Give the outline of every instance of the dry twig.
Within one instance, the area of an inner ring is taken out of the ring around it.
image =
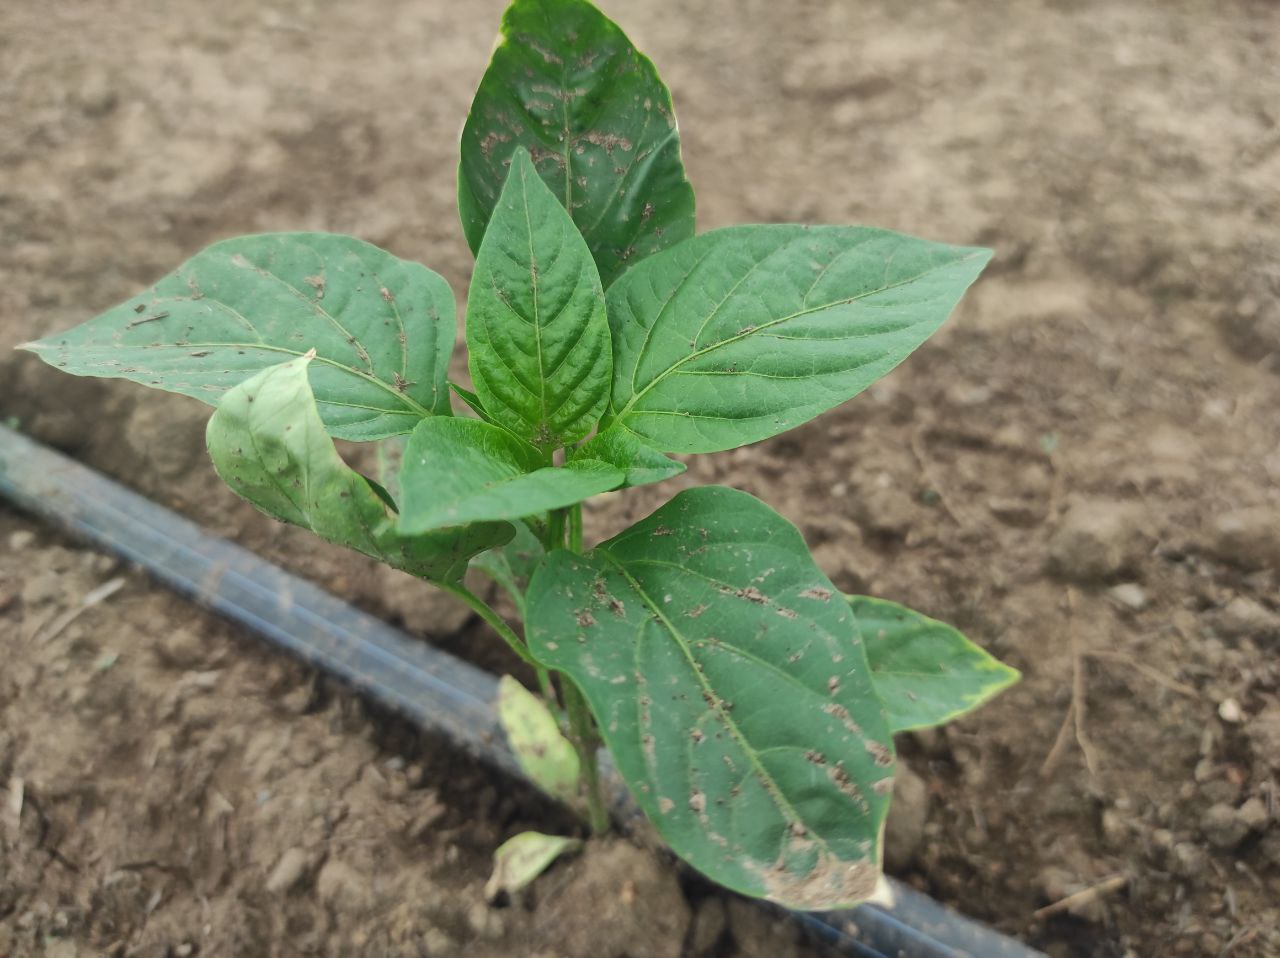
[[[65,611],[35,635],[32,640],[38,644],[51,641],[87,610],[99,604],[119,591],[125,584],[125,578],[119,577],[110,580],[87,593],[79,604]]]
[[[1089,904],[1106,895],[1123,888],[1128,883],[1128,877],[1124,875],[1116,875],[1096,884],[1036,910],[1032,916],[1038,921],[1063,911],[1073,911]]]
[[[943,485],[936,475],[924,444],[923,435],[929,425],[922,423],[911,434],[910,447],[923,476],[929,487],[937,497],[938,503],[946,515],[960,528],[966,528],[967,524],[950,505],[948,497],[944,490]]]
[[[1084,758],[1086,767],[1091,775],[1097,775],[1096,752],[1087,734],[1086,715],[1085,656],[1081,650],[1075,624],[1077,602],[1075,590],[1067,588],[1068,624],[1073,669],[1071,702],[1057,737],[1040,770],[1042,777],[1047,777],[1055,768],[1064,748],[1069,731],[1073,731]]]

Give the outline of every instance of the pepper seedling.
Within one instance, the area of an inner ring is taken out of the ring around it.
[[[695,234],[693,192],[685,174],[671,97],[652,64],[607,17],[585,0],[514,0],[463,130],[457,192],[463,231],[476,259],[464,316],[471,389],[447,380],[455,338],[455,303],[448,283],[429,269],[350,237],[312,232],[253,235],[213,244],[139,295],[74,329],[24,346],[69,374],[125,378],[215,405],[206,440],[215,467],[232,489],[266,513],[434,583],[469,604],[529,666],[576,752],[549,773],[601,830],[608,824],[595,755],[603,743],[639,806],[677,855],[724,886],[806,910],[847,906],[871,896],[880,877],[882,832],[894,782],[894,733],[944,722],[982,702],[1018,677],[951,628],[887,601],[841,595],[813,560],[797,528],[758,499],[726,487],[686,488],[647,518],[588,550],[582,539],[582,502],[592,496],[675,477],[686,467],[671,454],[715,453],[770,438],[848,400],[894,368],[939,327],[990,258],[989,250],[945,245],[866,226],[744,225]],[[401,469],[373,480],[344,463],[333,440],[403,442]],[[473,565],[510,590],[523,618],[522,635],[462,582]],[[534,713],[525,729],[547,725]]]

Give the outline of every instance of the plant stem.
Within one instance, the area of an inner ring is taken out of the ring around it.
[[[569,679],[561,683],[573,741],[579,756],[582,773],[582,782],[585,786],[592,832],[597,835],[606,833],[610,823],[609,816],[602,792],[597,757],[600,742],[589,707],[575,684]]]
[[[575,553],[581,554],[583,546],[582,510],[581,502],[571,507],[568,519],[568,548]]]
[[[554,509],[548,515],[547,531],[544,546],[548,552],[558,548],[563,548],[565,541],[565,524],[567,509]]]
[[[535,661],[523,641],[490,606],[459,582],[455,583],[439,583],[440,588],[456,596],[466,604],[500,635],[522,660],[544,675],[546,671]],[[542,675],[538,678],[542,684]]]

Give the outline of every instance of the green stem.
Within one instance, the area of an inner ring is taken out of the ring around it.
[[[581,555],[583,546],[582,507],[579,502],[570,508],[568,520],[568,547],[572,551]]]
[[[601,744],[588,705],[575,684],[569,679],[561,683],[574,746],[579,754],[583,783],[586,789],[590,823],[593,834],[599,835],[607,832],[610,824],[608,811],[603,796],[596,753]]]
[[[535,669],[545,673],[544,669],[535,661],[524,642],[490,606],[459,582],[455,583],[439,583],[441,588],[459,598],[498,633],[521,659]]]
[[[549,512],[548,519],[546,537],[544,545],[548,552],[558,548],[563,548],[565,541],[565,524],[567,509],[556,509]]]

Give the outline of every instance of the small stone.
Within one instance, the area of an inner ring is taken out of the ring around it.
[[[1245,836],[1249,829],[1237,816],[1236,811],[1229,805],[1219,802],[1209,807],[1202,816],[1200,822],[1201,831],[1212,846],[1221,850],[1230,850],[1235,848]]]
[[[1136,583],[1123,583],[1108,589],[1108,596],[1119,606],[1134,612],[1141,611],[1147,607],[1149,601],[1147,595]]]
[[[1231,511],[1216,518],[1210,531],[1210,549],[1220,559],[1245,568],[1266,568],[1280,569],[1280,510],[1267,506],[1260,506]]]
[[[284,852],[266,881],[266,890],[273,894],[281,894],[287,892],[297,885],[310,865],[310,858],[302,848],[294,847]]]
[[[1255,600],[1242,596],[1238,596],[1229,602],[1219,615],[1219,628],[1222,634],[1230,638],[1252,638],[1257,639],[1273,637],[1280,633],[1280,618]]]
[[[885,835],[885,862],[890,871],[904,871],[912,865],[923,843],[928,812],[928,791],[925,782],[903,762],[899,762],[895,774],[892,800]]]
[[[208,650],[207,642],[190,629],[180,628],[159,638],[154,648],[155,655],[161,663],[175,669],[188,670],[196,669],[206,661]]]
[[[19,552],[30,546],[36,539],[35,533],[29,530],[24,529],[13,532],[9,537],[8,544],[11,552]]]
[[[1248,799],[1237,810],[1236,814],[1238,819],[1248,830],[1261,832],[1266,829],[1271,819],[1270,815],[1264,802],[1255,796]]]
[[[1173,850],[1173,863],[1175,872],[1180,876],[1186,878],[1197,878],[1202,877],[1209,867],[1209,860],[1208,855],[1202,847],[1189,842],[1182,842],[1174,845]]]
[[[1233,698],[1226,698],[1218,705],[1218,714],[1223,721],[1233,724],[1237,724],[1243,720],[1244,715],[1238,702]]]
[[[1100,499],[1076,501],[1068,510],[1049,544],[1049,567],[1062,577],[1081,583],[1104,581],[1136,567],[1144,551],[1144,539],[1141,528],[1142,514],[1139,507],[1131,503]]]
[[[1102,814],[1101,821],[1102,832],[1108,844],[1114,847],[1121,847],[1129,834],[1130,828],[1127,821],[1115,809],[1105,809]]]
[[[369,910],[373,903],[373,897],[370,880],[349,866],[339,861],[328,861],[320,871],[316,883],[316,890],[320,900],[336,912],[352,915],[359,915]]]

